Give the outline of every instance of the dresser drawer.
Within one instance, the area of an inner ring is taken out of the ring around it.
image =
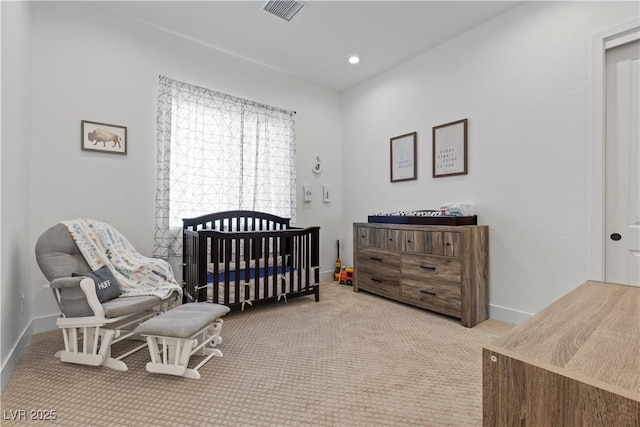
[[[462,278],[462,261],[458,258],[440,257],[418,254],[406,253],[402,255],[402,275],[411,276],[418,279],[446,281],[447,282],[460,283]]]
[[[396,274],[394,278],[386,275],[381,275],[380,272],[360,269],[356,273],[357,288],[359,289],[369,291],[376,294],[392,298],[398,298],[400,295],[400,280],[399,275]]]
[[[354,231],[355,235],[355,239],[358,246],[363,247],[371,246],[375,246],[376,229],[368,227],[356,227]]]
[[[399,285],[400,281],[400,257],[399,253],[366,248],[358,250],[357,255],[357,261],[356,280],[358,288],[367,290],[382,295],[390,297],[398,297],[400,293]]]
[[[461,257],[462,243],[461,234],[457,232],[425,231],[417,230],[403,231],[402,236],[402,250],[406,252],[420,253],[436,255],[440,255],[457,257]]]
[[[395,251],[399,251],[401,247],[401,231],[394,229],[377,229],[365,227],[356,227],[357,234],[356,237],[358,246],[365,247],[370,247],[382,249],[387,249]]]
[[[374,248],[362,248],[357,251],[357,263],[359,270],[364,268],[376,271],[380,269],[383,270],[394,270],[394,274],[398,275],[400,268],[400,254],[396,252],[373,249]]]
[[[461,286],[455,284],[430,281],[424,281],[411,278],[403,277],[401,287],[401,294],[403,299],[412,304],[448,315],[461,318]]]

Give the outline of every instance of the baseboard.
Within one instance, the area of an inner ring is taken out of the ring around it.
[[[7,359],[6,363],[2,366],[0,376],[0,391],[4,391],[5,388],[13,374],[22,356],[27,349],[33,335],[39,333],[57,329],[56,320],[60,314],[53,314],[32,319],[22,332],[18,341],[11,350]]]
[[[489,305],[490,312],[490,318],[506,323],[513,324],[519,324],[530,318],[533,314],[497,305],[491,304]]]
[[[26,350],[30,342],[33,335],[33,319],[24,329],[17,342],[11,350],[7,359],[1,369],[0,378],[0,391],[4,391],[5,388],[13,374],[22,356]]]
[[[320,281],[328,281],[333,280],[334,271],[332,270],[328,271],[321,271],[320,274]]]
[[[33,319],[34,329],[34,334],[58,329],[56,321],[60,316],[59,312],[58,314],[47,315],[36,318]]]

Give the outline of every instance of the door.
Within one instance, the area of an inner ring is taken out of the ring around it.
[[[605,281],[640,286],[640,136],[638,123],[640,114],[639,102],[640,98],[639,87],[640,41],[636,40],[607,50],[606,57],[605,164],[605,230],[606,234],[605,255]]]

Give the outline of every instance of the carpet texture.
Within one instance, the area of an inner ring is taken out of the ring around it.
[[[149,373],[144,369],[150,355],[145,349],[125,359],[130,370],[122,373],[106,368],[61,363],[53,354],[64,346],[60,330],[35,335],[1,397],[4,426],[33,424],[75,426],[468,426],[482,425],[482,377],[481,348],[513,327],[490,319],[471,329],[462,327],[457,320],[362,292],[353,294],[352,288],[325,281],[321,286],[321,300],[317,303],[309,296],[247,309],[244,313],[232,312],[225,317],[220,348],[224,358],[214,358],[200,369],[200,381]],[[30,410],[55,411],[56,421],[30,421]],[[25,410],[27,420],[9,420],[19,410]],[[195,366],[202,358],[193,355],[189,367]]]

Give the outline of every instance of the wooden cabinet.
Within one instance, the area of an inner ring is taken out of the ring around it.
[[[494,343],[483,348],[483,426],[640,426],[640,288],[636,287],[589,281],[582,285],[507,333]]]
[[[354,291],[364,290],[382,296],[461,319],[461,325],[472,327],[488,318],[488,226],[437,226],[369,223],[354,223]]]

